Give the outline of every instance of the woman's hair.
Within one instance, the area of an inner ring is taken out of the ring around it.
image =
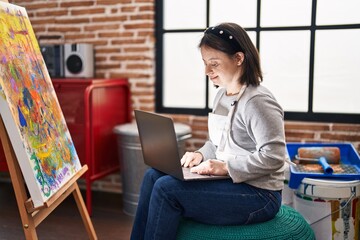
[[[223,23],[216,26],[206,29],[204,35],[201,40],[198,47],[200,48],[204,46],[212,48],[219,51],[223,52],[231,57],[238,52],[242,52],[244,55],[244,60],[242,64],[243,71],[242,75],[239,80],[241,84],[252,85],[256,86],[260,84],[263,80],[261,68],[260,64],[260,60],[258,52],[245,30],[240,26],[234,23]]]

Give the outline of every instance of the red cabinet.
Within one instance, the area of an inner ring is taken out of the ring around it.
[[[68,127],[80,160],[82,164],[87,164],[89,169],[85,174],[86,186],[86,202],[89,213],[91,214],[91,186],[92,182],[109,174],[119,170],[119,163],[116,137],[113,128],[117,125],[129,122],[131,121],[131,103],[129,87],[128,83],[126,79],[53,79],[53,84]],[[6,166],[2,150],[1,148],[0,153],[0,170],[6,170]]]
[[[2,145],[0,144],[0,171],[8,171],[6,162],[4,153]],[[1,139],[0,142],[1,143]]]

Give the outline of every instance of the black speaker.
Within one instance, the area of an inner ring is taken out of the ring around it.
[[[93,44],[88,44],[83,43],[79,44],[64,44],[65,72],[65,77],[94,78],[94,55]]]
[[[48,70],[50,77],[55,78],[60,78],[64,77],[64,46],[62,45],[40,45],[40,49],[46,66]]]

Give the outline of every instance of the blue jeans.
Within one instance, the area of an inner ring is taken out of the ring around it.
[[[257,188],[244,183],[238,183],[234,184],[231,179],[204,181],[182,181],[151,168],[150,167],[145,174],[141,188],[140,196],[131,236],[131,240],[169,240],[176,239],[177,228],[181,218],[189,218],[202,223],[220,225],[233,225],[248,224],[262,222],[272,219],[277,213],[281,205],[281,191],[273,191]]]

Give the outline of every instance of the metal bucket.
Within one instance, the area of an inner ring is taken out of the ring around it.
[[[123,212],[128,215],[133,216],[135,215],[138,203],[140,188],[144,174],[148,166],[144,164],[140,140],[136,123],[129,123],[127,124],[119,125],[114,128],[114,132],[117,134],[118,152],[120,164],[122,184]],[[177,136],[179,152],[181,156],[185,153],[185,141],[190,137],[186,137],[191,133],[191,128],[184,124],[178,123],[174,123],[175,131]]]

